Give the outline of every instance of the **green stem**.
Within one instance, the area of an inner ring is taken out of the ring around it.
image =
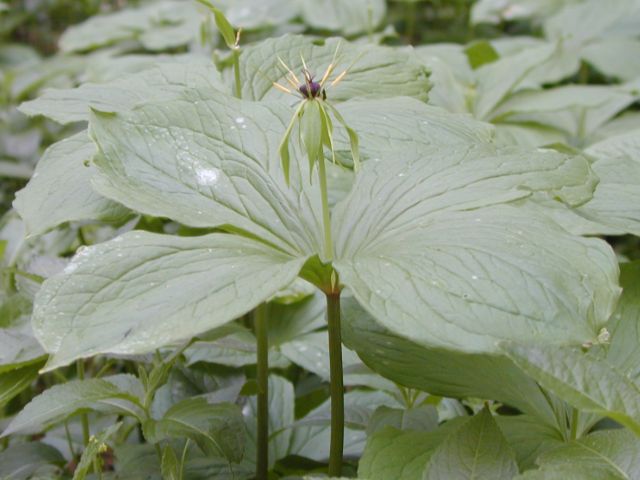
[[[81,414],[81,419],[83,438],[83,444],[86,449],[89,442],[90,437],[90,433],[88,415],[85,413]],[[85,377],[84,366],[84,362],[81,358],[76,362],[77,376],[79,380],[83,380]]]
[[[257,382],[258,386],[257,403],[257,441],[256,464],[256,480],[267,480],[268,476],[268,453],[269,433],[268,416],[269,418],[268,405],[268,377],[269,373],[268,354],[267,317],[267,307],[264,303],[255,308],[254,317],[254,324],[257,343]]]
[[[333,247],[331,231],[331,223],[329,206],[328,202],[327,185],[325,161],[322,157],[318,162],[319,168],[320,185],[324,232],[324,241],[325,261],[330,262],[333,258]]]
[[[235,87],[235,94],[237,98],[241,99],[242,97],[241,87],[240,72],[240,68],[239,61],[240,51],[237,47],[232,50],[232,55],[234,71]]]
[[[340,307],[340,291],[333,291],[326,294],[330,361],[330,384],[331,406],[331,432],[329,464],[328,472],[331,477],[341,477],[344,436],[344,394],[343,379]]]
[[[577,438],[577,434],[579,419],[579,411],[576,407],[572,409],[572,414],[570,432],[570,439],[572,440],[576,440]]]

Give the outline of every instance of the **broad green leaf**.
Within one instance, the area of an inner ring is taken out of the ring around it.
[[[50,445],[33,441],[35,442],[13,444],[0,453],[0,478],[8,480],[26,480],[36,478],[56,478],[65,463],[65,459],[59,451]]]
[[[545,125],[563,131],[567,136],[567,141],[580,145],[586,143],[589,139],[602,125],[634,102],[636,98],[627,88],[615,86],[580,85],[567,85],[543,90],[528,90],[517,93],[501,104],[493,116],[494,121],[525,124],[530,123]]]
[[[293,384],[288,380],[278,375],[269,375],[268,394],[269,418],[268,423],[269,427],[269,466],[273,466],[277,460],[285,457],[289,453],[292,431],[288,428],[294,421],[295,396]],[[244,463],[255,466],[257,438],[257,396],[252,396],[248,400],[243,410],[247,440]]]
[[[345,102],[339,106],[340,112],[346,121],[357,133],[360,140],[360,152],[363,159],[398,156],[400,151],[420,151],[425,147],[437,145],[446,145],[488,143],[492,141],[494,129],[491,125],[474,120],[467,115],[455,115],[425,104],[415,99],[403,97],[395,97],[387,99]],[[346,150],[348,146],[346,135],[340,129],[336,129],[337,148]]]
[[[547,37],[560,39],[565,38],[575,42],[585,42],[590,39],[612,37],[636,37],[640,32],[640,5],[634,0],[615,0],[605,3],[595,0],[588,0],[567,5],[552,16],[544,24],[544,32]]]
[[[375,433],[367,439],[367,445],[358,466],[358,477],[373,480],[387,480],[391,479],[404,480],[423,480],[423,473],[428,462],[435,450],[447,437],[469,421],[469,418],[460,417],[453,421],[447,422],[436,430],[431,432],[403,431],[390,427],[385,428]]]
[[[280,345],[279,349],[286,358],[308,371],[313,373],[325,381],[330,380],[328,337],[326,331],[306,333]],[[394,390],[393,384],[375,374],[363,365],[356,353],[343,347],[342,356],[344,375],[344,384],[348,386],[362,385],[389,391]]]
[[[64,272],[47,280],[36,298],[33,317],[34,329],[39,340],[52,355],[46,368],[51,369],[67,364],[75,359],[106,352],[121,354],[146,353],[165,345],[185,340],[226,323],[250,310],[290,283],[297,275],[305,259],[292,257],[255,241],[233,235],[215,234],[197,237],[179,237],[138,232],[131,232],[111,241],[85,248],[78,252]]]
[[[399,384],[447,397],[462,398],[470,397],[494,399],[535,415],[539,422],[549,425],[555,425],[554,411],[547,398],[534,381],[503,356],[496,356],[459,353],[444,349],[428,348],[397,334],[392,333],[377,322],[353,299],[344,299],[343,304],[343,340],[348,347],[355,349],[365,364],[383,376]]]
[[[367,434],[370,435],[387,426],[393,427],[400,430],[431,431],[435,430],[438,425],[438,413],[436,408],[432,405],[419,405],[419,406],[403,409],[392,408],[385,406],[378,407],[371,417],[367,429]]]
[[[302,0],[302,16],[305,23],[315,29],[340,32],[348,36],[374,31],[383,21],[387,12],[385,0],[355,0],[343,1],[321,0]]]
[[[640,388],[629,377],[618,371],[602,358],[584,353],[578,349],[566,347],[562,348],[549,345],[528,346],[505,343],[501,345],[508,356],[521,368],[545,388],[579,409],[611,417],[640,435]]]
[[[476,79],[477,96],[473,111],[476,118],[481,119],[490,119],[494,117],[493,112],[500,103],[517,89],[532,71],[541,63],[549,59],[555,53],[555,46],[544,46],[523,52],[510,56],[504,57],[494,62],[485,65],[478,69]]]
[[[506,21],[514,21],[525,19],[535,19],[545,18],[561,9],[565,5],[578,2],[581,0],[479,0],[473,4],[471,12],[471,22],[475,24],[486,23],[496,24]]]
[[[345,423],[344,456],[349,457],[361,457],[367,438],[366,427],[373,413],[378,407],[385,406],[392,408],[396,408],[400,406],[399,402],[388,393],[377,391],[369,391],[354,390],[345,393]],[[306,457],[319,462],[325,462],[329,459],[330,431],[330,402],[328,398],[324,403],[314,409],[293,425],[293,432],[291,438],[291,446],[288,454]]]
[[[111,113],[130,108],[137,104],[148,101],[169,99],[180,96],[180,92],[189,88],[208,88],[226,91],[219,73],[214,64],[205,58],[194,58],[189,62],[173,62],[165,61],[152,66],[139,73],[126,75],[106,83],[86,83],[74,89],[49,89],[36,99],[21,104],[19,110],[30,116],[43,115],[62,124],[89,120],[90,109]]]
[[[290,102],[291,98],[273,87],[273,81],[292,88],[285,79],[286,72],[280,64],[278,57],[282,59],[300,79],[302,74],[302,55],[317,80],[321,78],[328,65],[332,62],[335,51],[339,47],[334,74],[327,83],[327,97],[330,102],[341,102],[355,97],[382,98],[393,96],[411,96],[425,101],[430,87],[427,68],[409,51],[403,51],[386,47],[367,45],[358,45],[334,38],[322,40],[296,35],[285,35],[278,38],[269,39],[243,49],[241,65],[243,97],[251,100],[276,99]],[[336,77],[346,69],[349,71],[341,82],[332,87],[330,83]]]
[[[637,478],[640,474],[640,440],[627,430],[621,429],[596,431],[585,437],[545,452],[538,458],[537,463],[541,466],[540,470],[532,470],[516,478],[520,480],[584,480],[588,479],[609,480],[631,480]]]
[[[20,317],[5,328],[0,328],[0,373],[24,366],[39,362],[44,357],[44,351],[33,335],[30,324],[29,317],[25,315]],[[8,302],[18,302],[17,296],[9,296]]]
[[[34,381],[38,378],[38,371],[44,362],[39,362],[36,364],[32,364],[15,368],[11,370],[0,373],[0,407],[2,407],[24,390],[31,386]]]
[[[211,405],[203,398],[190,398],[173,405],[164,415],[161,419],[152,419],[145,422],[143,426],[145,437],[150,443],[157,443],[163,440],[175,438],[189,438],[194,441],[205,454],[224,458],[233,463],[238,463],[243,459],[245,439],[242,416],[238,406],[230,404]]]
[[[139,400],[134,393],[118,387],[132,384],[134,378],[127,375],[118,375],[101,379],[92,379],[71,381],[64,384],[55,385],[34,398],[12,421],[2,434],[3,437],[17,432],[35,433],[43,430],[54,424],[62,421],[68,417],[80,411],[93,410],[106,413],[112,413],[142,418],[143,414]]]
[[[606,360],[618,370],[626,375],[640,385],[640,262],[636,261],[628,263],[621,264],[620,282],[623,292],[616,310],[607,327],[611,334],[610,344],[606,349]]]
[[[96,153],[96,148],[87,136],[86,132],[82,132],[63,140],[48,148],[38,163],[35,173],[25,188],[17,192],[14,206],[25,222],[28,234],[39,235],[65,222],[85,220],[119,220],[126,217],[128,210],[114,202],[103,197],[95,192],[89,182],[96,168],[88,163]]]
[[[628,60],[640,56],[640,41],[634,38],[607,38],[589,44],[584,47],[581,52],[583,59],[604,75],[617,78],[624,81],[632,80],[640,76],[640,66],[635,62]]]
[[[60,38],[59,47],[64,52],[85,51],[109,45],[126,40],[137,40],[146,48],[150,50],[161,50],[177,47],[188,44],[197,38],[200,24],[203,18],[197,8],[195,2],[186,2],[171,0],[165,0],[158,2],[151,2],[140,8],[125,9],[112,13],[93,16],[86,21],[68,28]]]
[[[270,303],[268,309],[268,335],[270,347],[277,347],[285,343],[296,339],[305,334],[318,329],[326,325],[325,316],[325,310],[326,300],[325,296],[314,287],[310,295],[303,299],[290,304],[283,304],[278,301]],[[309,285],[306,281],[299,280]]]
[[[336,254],[335,266],[342,282],[352,290],[357,300],[388,330],[424,346],[474,353],[498,353],[497,340],[508,339],[557,345],[570,343],[581,344],[594,339],[612,312],[619,293],[617,284],[618,268],[610,247],[600,240],[575,237],[545,218],[524,207],[497,205],[528,196],[535,191],[548,192],[571,203],[580,203],[593,187],[593,178],[584,159],[553,152],[523,153],[517,150],[498,150],[483,146],[426,149],[421,156],[367,163],[357,178],[350,195],[335,209],[333,219]]]
[[[192,365],[198,362],[205,362],[235,367],[240,367],[255,364],[257,352],[255,335],[247,330],[240,330],[229,335],[219,339],[194,342],[184,353],[188,365]],[[269,365],[274,368],[286,368],[290,363],[277,351],[271,349],[269,353]]]
[[[600,180],[591,200],[576,211],[591,221],[601,223],[615,230],[619,233],[629,233],[640,236],[640,212],[637,207],[640,197],[640,155],[640,130],[635,130],[631,132],[610,137],[587,148],[584,152],[596,158],[592,165]]]
[[[231,24],[244,30],[250,30],[280,26],[287,23],[291,20],[300,15],[300,7],[297,2],[292,2],[289,0],[235,0],[229,4],[225,10],[226,16]]]
[[[516,458],[521,471],[535,467],[535,461],[541,453],[564,446],[565,440],[560,430],[546,423],[541,422],[539,418],[526,414],[522,415],[502,415],[495,417],[496,421],[508,443],[515,452]]]
[[[131,111],[114,114],[94,113],[89,129],[101,152],[96,161],[99,172],[93,183],[98,192],[142,213],[169,218],[194,227],[230,226],[234,230],[243,230],[290,253],[312,254],[321,251],[318,242],[322,237],[318,181],[311,183],[305,165],[293,164],[290,188],[286,185],[277,149],[291,113],[285,105],[240,101],[214,90],[191,89],[185,91],[180,98],[165,102],[153,102],[136,107]]]
[[[24,100],[42,87],[50,87],[67,88],[73,85],[72,77],[83,71],[86,66],[86,59],[79,56],[65,55],[54,55],[42,61],[32,62],[27,62],[10,69],[8,71],[12,78],[10,89],[10,97],[15,101]]]
[[[446,60],[437,56],[433,55],[431,49],[423,50],[420,48],[416,48],[416,53],[431,72],[430,77],[433,86],[429,93],[429,104],[442,108],[452,113],[470,113],[470,107],[472,90],[470,84],[466,84],[460,79],[455,76],[454,66],[450,65]],[[468,70],[469,66],[465,62],[465,66]]]
[[[73,480],[85,480],[97,459],[101,463],[99,458],[107,449],[106,443],[117,431],[122,425],[122,421],[111,426],[94,436],[91,436],[88,444],[83,451],[79,462],[74,472]]]
[[[425,471],[424,480],[480,480],[484,479],[511,480],[518,472],[514,454],[501,432],[487,407],[467,422],[445,440],[432,455]]]

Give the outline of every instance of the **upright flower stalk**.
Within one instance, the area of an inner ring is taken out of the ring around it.
[[[337,273],[331,265],[333,258],[333,246],[324,148],[330,149],[332,161],[336,163],[335,149],[333,138],[333,118],[345,128],[348,135],[355,169],[359,169],[358,138],[354,130],[350,128],[337,110],[328,102],[325,86],[335,68],[339,44],[332,61],[319,82],[315,81],[302,57],[304,81],[301,81],[282,59],[278,59],[285,72],[285,78],[289,87],[274,82],[275,87],[284,92],[298,96],[302,99],[287,127],[279,148],[285,179],[289,183],[290,162],[289,143],[294,127],[298,126],[299,137],[302,151],[306,154],[309,164],[310,179],[313,179],[316,164],[319,180],[324,233],[323,256],[320,277],[325,277],[318,285],[326,294],[328,334],[330,359],[331,429],[330,452],[328,474],[333,477],[341,476],[344,436],[344,398],[340,306],[340,287]],[[328,86],[334,86],[344,78],[349,69],[345,69]]]
[[[359,169],[358,137],[354,130],[350,128],[337,110],[328,102],[325,86],[336,67],[336,60],[340,44],[334,52],[333,59],[319,82],[315,81],[313,76],[308,69],[305,60],[301,57],[303,68],[304,81],[301,81],[282,59],[278,57],[280,64],[286,71],[285,78],[290,87],[274,82],[273,86],[284,92],[302,98],[286,130],[279,148],[285,179],[289,183],[290,167],[289,144],[291,135],[296,124],[298,125],[301,147],[307,156],[309,164],[310,178],[313,178],[314,166],[318,164],[318,171],[323,218],[324,242],[324,261],[328,263],[333,260],[333,250],[327,189],[326,167],[324,163],[324,147],[328,148],[331,153],[333,162],[337,164],[333,138],[333,123],[331,115],[344,127],[348,135],[355,169]],[[333,86],[339,83],[348,72],[348,67],[332,81],[329,86]]]

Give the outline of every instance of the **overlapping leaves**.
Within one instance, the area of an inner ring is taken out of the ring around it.
[[[94,113],[90,132],[99,149],[95,186],[100,193],[134,210],[200,227],[217,227],[244,235],[217,234],[194,238],[130,234],[78,254],[66,272],[47,281],[37,299],[34,320],[38,337],[54,355],[50,368],[99,352],[142,352],[198,334],[241,315],[292,281],[308,258],[319,253],[318,181],[311,182],[303,161],[292,174],[291,188],[285,184],[276,149],[291,110],[280,103],[239,101],[212,90],[189,89],[171,101],[152,101],[121,113]],[[471,352],[495,352],[497,339],[523,339],[555,343],[581,343],[594,337],[611,312],[618,290],[615,284],[617,271],[612,253],[602,241],[572,237],[543,218],[505,204],[541,191],[572,205],[588,199],[595,181],[584,158],[553,152],[532,152],[466,144],[470,124],[463,124],[456,147],[405,146],[412,141],[388,139],[408,154],[396,159],[387,154],[365,166],[350,194],[334,212],[336,267],[361,304],[390,331],[426,345]],[[428,112],[410,128],[425,128],[419,122],[430,121]]]

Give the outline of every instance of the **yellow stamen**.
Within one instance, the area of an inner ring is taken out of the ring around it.
[[[277,57],[280,63],[284,68],[291,76],[295,81],[297,85],[299,85],[303,82],[300,82],[300,81],[295,74],[281,58],[279,55],[278,57]]]
[[[336,77],[330,84],[331,88],[332,87],[338,84],[346,75],[348,71],[348,70],[349,69],[345,70]]]
[[[292,91],[276,82],[274,82],[272,83],[275,88],[285,93],[296,95]]]

